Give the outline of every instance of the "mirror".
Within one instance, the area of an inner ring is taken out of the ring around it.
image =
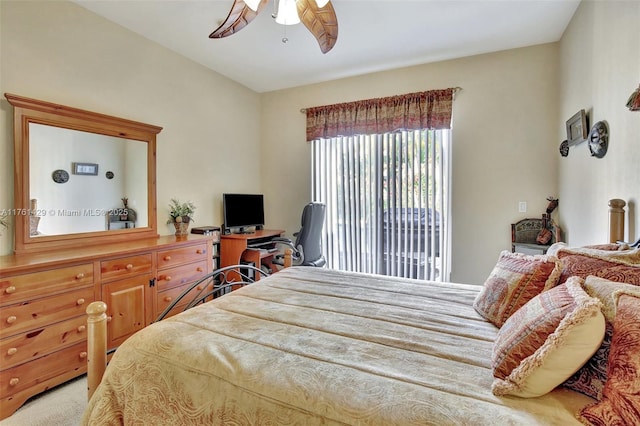
[[[34,123],[29,123],[29,192],[31,213],[34,218],[30,224],[30,237],[36,237],[143,227],[148,227],[147,204],[147,147],[145,142],[84,132]]]
[[[42,101],[4,94],[14,109],[15,157],[15,253],[38,251],[157,237],[155,177],[155,138],[162,128]]]

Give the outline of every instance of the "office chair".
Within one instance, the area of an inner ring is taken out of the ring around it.
[[[313,202],[306,205],[303,210],[302,214],[300,231],[293,234],[296,238],[295,245],[291,239],[283,238],[274,238],[272,241],[277,244],[282,244],[290,247],[293,251],[293,266],[309,266],[322,267],[327,263],[322,253],[321,233],[324,223],[326,206],[322,203]],[[276,255],[271,263],[282,266],[284,265],[284,255]]]

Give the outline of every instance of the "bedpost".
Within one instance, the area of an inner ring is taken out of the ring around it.
[[[286,248],[284,252],[284,268],[287,268],[292,266],[292,256],[293,250],[289,248]]]
[[[617,199],[611,199],[608,204],[609,206],[609,242],[613,243],[624,240],[625,216],[624,208],[626,204],[625,200]]]
[[[88,390],[88,399],[90,399],[100,382],[106,368],[107,360],[107,328],[106,330],[107,316],[106,314],[107,306],[104,302],[98,301],[89,304],[86,310],[88,316],[87,320],[88,340],[87,374]]]

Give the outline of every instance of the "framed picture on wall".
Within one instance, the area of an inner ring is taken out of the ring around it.
[[[585,110],[581,110],[574,115],[566,122],[567,140],[569,146],[585,141],[587,138],[589,128],[588,128],[586,115]]]
[[[98,164],[94,163],[86,163],[74,162],[72,170],[73,170],[73,174],[80,175],[98,175]]]

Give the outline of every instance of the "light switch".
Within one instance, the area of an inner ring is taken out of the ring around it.
[[[523,213],[527,212],[527,202],[525,201],[520,201],[519,204],[519,212]]]

